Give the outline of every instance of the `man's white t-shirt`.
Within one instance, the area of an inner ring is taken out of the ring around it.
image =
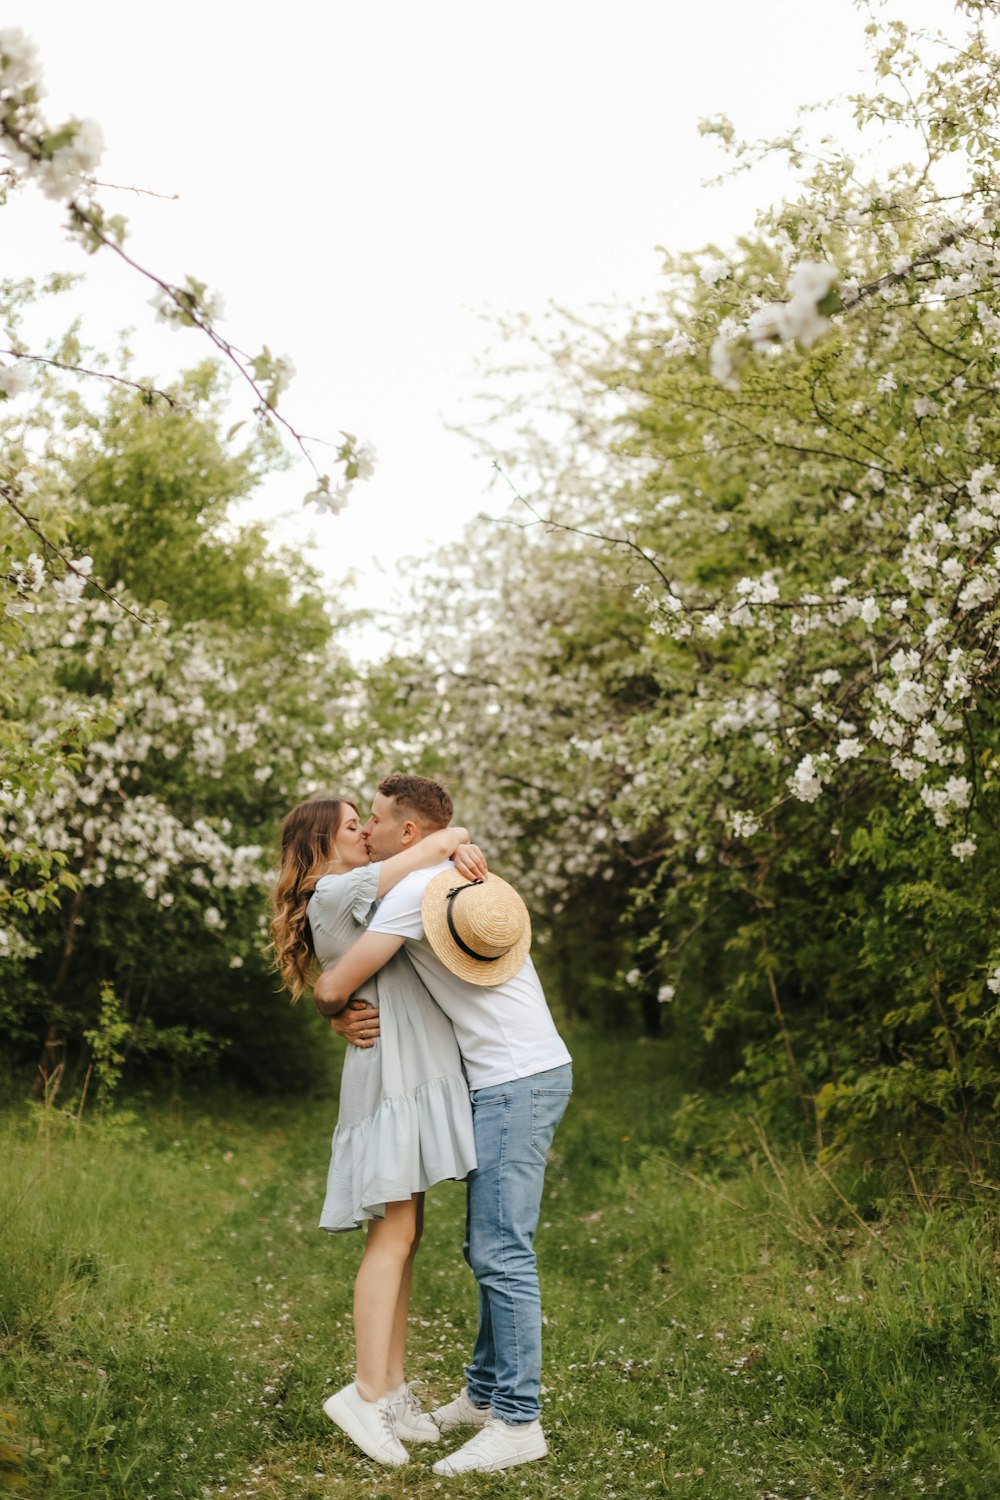
[[[499,986],[477,986],[453,974],[440,960],[425,937],[420,909],[426,887],[442,870],[455,869],[449,860],[432,868],[411,873],[390,890],[378,905],[367,930],[404,937],[406,951],[431,995],[452,1022],[472,1090],[534,1075],[571,1062],[570,1055],[556,1029],[530,956],[516,974]]]

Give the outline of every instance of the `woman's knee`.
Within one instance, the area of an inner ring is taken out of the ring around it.
[[[384,1219],[371,1221],[368,1233],[368,1244],[373,1250],[396,1255],[404,1260],[413,1253],[419,1240],[420,1227],[411,1203],[388,1204]]]

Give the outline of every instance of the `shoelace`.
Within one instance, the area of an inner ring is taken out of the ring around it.
[[[499,1418],[490,1418],[473,1438],[469,1439],[465,1446],[467,1450],[474,1450],[477,1454],[486,1457],[492,1456],[494,1450],[503,1451],[508,1439],[508,1435],[505,1430],[506,1425]]]
[[[395,1411],[390,1403],[384,1401],[378,1403],[381,1424],[388,1437],[395,1438],[397,1424]]]
[[[395,1406],[397,1411],[401,1410],[404,1416],[415,1418],[425,1415],[421,1406],[414,1394],[410,1384],[406,1383],[402,1389],[395,1397]]]

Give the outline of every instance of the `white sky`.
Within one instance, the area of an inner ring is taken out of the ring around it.
[[[513,0],[487,6],[476,0],[361,0],[227,6],[178,0],[165,10],[126,0],[25,0],[8,8],[5,25],[22,25],[40,47],[51,121],[73,114],[97,118],[107,139],[101,178],[180,195],[176,203],[105,192],[102,201],[131,219],[130,254],[170,280],[191,272],[225,295],[227,337],[254,353],[263,343],[293,358],[298,374],[282,405],[299,430],[333,438],[344,428],[368,438],[378,450],[378,471],[339,518],[319,517],[299,505],[310,478],[301,466],[271,481],[254,510],[273,518],[276,540],[313,540],[332,590],[350,567],[360,576],[350,600],[391,611],[399,601],[398,560],[454,539],[474,513],[506,504],[485,463],[446,423],[462,420],[483,383],[475,362],[495,339],[482,313],[542,313],[551,302],[579,310],[597,301],[636,304],[656,289],[659,243],[676,250],[730,243],[783,184],[774,170],[741,177],[719,189],[700,186],[724,165],[716,148],[697,135],[698,118],[724,111],[744,135],[764,135],[792,125],[796,107],[859,87],[864,18],[849,0],[722,0],[692,5],[660,0]],[[206,340],[153,325],[147,289],[109,256],[88,260],[62,237],[60,209],[30,189],[3,211],[2,275],[88,269],[84,333],[107,346],[115,329],[134,324],[143,371],[163,379],[209,352]],[[908,0],[891,8],[913,25],[955,27],[947,0]],[[391,643],[391,619],[382,637],[367,631],[358,649],[377,652]]]

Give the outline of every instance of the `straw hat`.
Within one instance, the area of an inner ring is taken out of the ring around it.
[[[491,873],[484,881],[470,882],[453,870],[440,873],[428,885],[422,901],[422,919],[425,934],[439,960],[456,976],[480,986],[495,986],[510,978],[523,965],[531,944],[530,917],[523,901],[511,885]]]

